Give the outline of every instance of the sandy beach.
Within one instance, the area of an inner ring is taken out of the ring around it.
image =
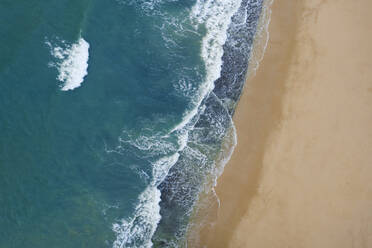
[[[275,247],[312,248],[372,247],[372,38],[372,0],[301,0],[276,0],[272,6],[272,16],[269,28],[270,38],[264,58],[255,76],[248,79],[234,118],[238,134],[238,144],[232,157],[218,181],[216,191],[221,203],[218,210],[216,223],[209,229],[202,230],[201,247],[236,247],[271,248]]]

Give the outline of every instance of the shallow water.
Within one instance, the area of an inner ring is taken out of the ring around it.
[[[154,244],[159,247],[182,247],[191,211],[200,191],[209,186],[207,178],[216,176],[220,170],[215,162],[221,153],[222,141],[232,127],[231,115],[243,85],[252,42],[262,3],[260,0],[220,0],[216,1],[174,0],[107,1],[89,0],[74,1],[70,0],[47,1],[25,0],[14,1],[2,0],[0,6],[0,247],[150,247]]]

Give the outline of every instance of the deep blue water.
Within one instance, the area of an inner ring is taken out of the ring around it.
[[[47,0],[0,0],[0,247],[14,248],[23,247],[68,247],[181,247],[185,245],[185,234],[189,225],[189,218],[200,192],[211,187],[231,152],[227,144],[235,143],[232,115],[243,85],[258,19],[262,9],[262,0],[225,0],[207,1],[185,0]]]

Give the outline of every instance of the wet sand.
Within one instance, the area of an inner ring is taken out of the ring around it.
[[[347,247],[372,247],[372,37],[372,0],[276,0],[272,7],[272,16],[269,30],[270,38],[264,58],[255,76],[248,79],[234,118],[238,134],[238,144],[232,157],[218,183],[216,191],[221,202],[216,223],[209,229],[202,230],[201,247],[251,247],[255,248],[290,247],[338,248]]]

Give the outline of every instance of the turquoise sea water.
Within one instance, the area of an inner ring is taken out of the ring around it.
[[[258,19],[262,9],[262,0],[110,0],[106,1],[92,0],[0,0],[0,248],[42,247],[184,247],[190,214],[200,192],[211,186],[231,152],[224,144],[236,143],[231,117],[243,85]]]

